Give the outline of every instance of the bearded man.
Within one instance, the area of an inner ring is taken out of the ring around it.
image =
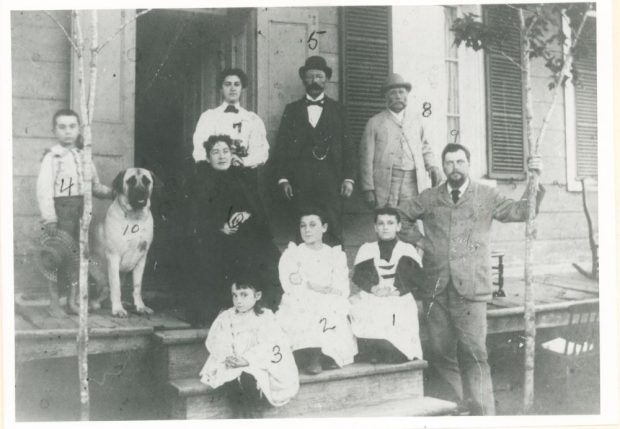
[[[324,92],[327,81],[331,78],[332,71],[323,57],[313,56],[308,58],[303,66],[299,68],[299,74],[306,91],[304,97],[287,105],[282,116],[274,154],[275,168],[281,192],[284,198],[293,203],[297,213],[297,220],[304,209],[310,207],[321,210],[329,227],[324,241],[331,246],[342,244],[342,200],[352,195],[357,162],[356,148],[347,135],[345,110],[342,104],[326,96]]]

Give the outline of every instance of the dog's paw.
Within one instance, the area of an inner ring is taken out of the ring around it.
[[[141,305],[143,306],[136,306],[136,311],[138,314],[147,315],[153,314],[154,312],[152,309],[145,305]]]
[[[112,310],[112,315],[115,317],[119,317],[124,318],[128,316],[128,314],[126,310],[121,306],[122,307],[114,308]]]

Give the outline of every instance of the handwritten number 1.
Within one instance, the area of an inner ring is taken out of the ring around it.
[[[395,314],[393,314],[393,319],[392,317],[393,321],[392,319],[392,325],[395,326]]]
[[[68,196],[71,196],[71,189],[74,185],[72,178],[69,179],[69,185],[65,187],[65,178],[61,179],[60,190],[61,193],[68,192]]]

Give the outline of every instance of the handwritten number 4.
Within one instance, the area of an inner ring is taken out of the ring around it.
[[[73,180],[71,177],[69,180],[69,185],[67,186],[65,186],[65,178],[61,179],[60,189],[60,193],[68,192],[68,196],[71,196],[71,189],[74,185]]]
[[[272,350],[276,359],[270,361],[275,364],[279,363],[282,359],[283,356],[282,356],[280,347],[277,345],[275,345]]]
[[[307,41],[308,46],[311,50],[315,50],[318,46],[318,39],[314,38],[315,34],[318,35],[324,34],[327,32],[323,30],[324,31],[312,31]]]

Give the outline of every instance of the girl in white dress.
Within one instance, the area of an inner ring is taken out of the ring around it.
[[[245,417],[259,417],[265,399],[273,406],[283,406],[295,396],[299,389],[299,381],[298,372],[287,337],[276,322],[274,315],[269,309],[263,308],[260,302],[262,293],[246,281],[240,281],[232,285],[233,307],[220,313],[211,326],[205,343],[209,356],[200,373],[201,381],[213,388],[223,387],[227,392],[236,414]]]
[[[396,363],[423,357],[419,337],[417,304],[412,294],[420,275],[421,259],[414,247],[397,239],[397,233],[402,228],[398,212],[393,208],[380,208],[375,211],[375,229],[379,241],[366,243],[359,248],[355,261],[353,281],[360,289],[359,293],[351,297],[351,318],[354,335],[359,339],[360,346],[371,362],[380,362]]]
[[[281,256],[279,267],[279,274],[284,293],[277,316],[290,341],[300,368],[311,374],[319,374],[324,367],[343,366],[352,363],[357,350],[357,344],[353,336],[348,318],[350,306],[348,299],[350,292],[346,255],[339,246],[331,247],[323,243],[323,236],[328,228],[320,212],[309,209],[300,216],[300,231],[303,242],[299,245],[291,243]]]

